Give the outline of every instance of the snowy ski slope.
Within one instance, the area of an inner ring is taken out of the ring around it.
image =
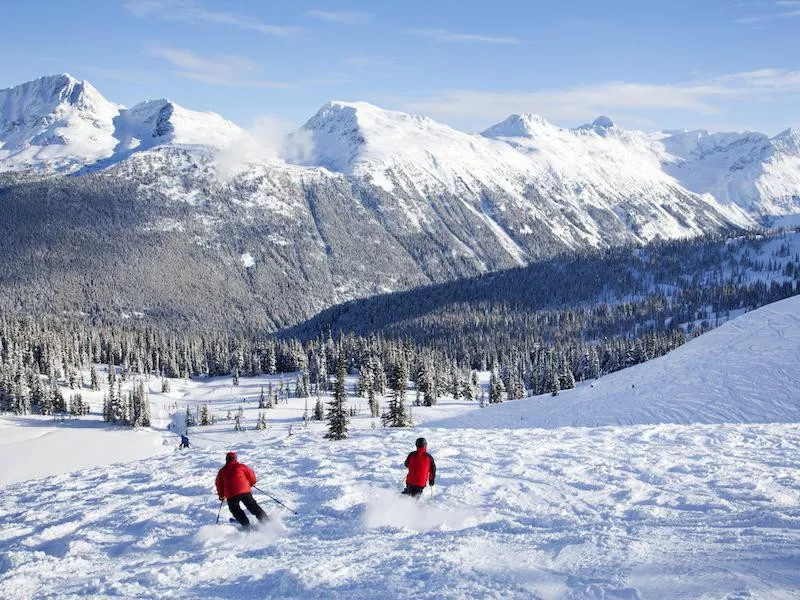
[[[168,411],[205,402],[219,417],[243,404],[248,431],[235,433],[229,420],[191,431],[193,448],[182,452],[163,445],[161,456],[147,457],[154,443],[178,443],[162,431],[143,432],[142,459],[110,465],[121,458],[98,456],[94,468],[3,485],[0,497],[0,598],[91,597],[204,598],[800,598],[800,426],[797,421],[798,297],[757,310],[693,341],[672,354],[557,396],[516,401],[482,409],[446,399],[440,407],[413,409],[420,425],[410,430],[373,429],[369,417],[354,417],[351,439],[334,443],[323,439],[324,424],[302,425],[303,400],[295,399],[267,411],[268,431],[251,430],[257,414],[254,399],[268,378],[243,378],[235,389],[228,378],[173,383],[173,392],[160,395],[151,381],[153,412],[166,427]],[[230,448],[259,473],[259,486],[299,511],[295,517],[257,492],[273,523],[246,535],[225,522],[214,525],[218,507],[212,480]],[[418,435],[425,435],[439,468],[436,492],[417,503],[397,496],[404,473],[401,463]],[[12,442],[2,445],[10,461],[23,462],[28,458]],[[37,427],[30,416],[25,424],[5,418],[3,436],[16,426]],[[568,409],[586,416],[573,422],[584,427],[564,427]],[[59,427],[43,418],[40,427]],[[87,437],[103,432],[87,427]]]

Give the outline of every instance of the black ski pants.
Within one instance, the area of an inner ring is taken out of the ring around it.
[[[414,486],[410,485],[406,485],[406,488],[403,490],[402,495],[408,495],[414,498],[419,498],[423,493],[425,488],[423,487]]]
[[[239,524],[247,528],[250,524],[249,519],[240,506],[240,502],[246,507],[249,512],[256,516],[259,522],[264,522],[269,520],[264,510],[258,504],[250,492],[249,492],[226,499],[230,511]]]

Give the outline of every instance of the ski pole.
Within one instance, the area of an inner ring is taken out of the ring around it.
[[[291,512],[296,515],[299,514],[294,510],[290,508],[282,502],[276,498],[254,485],[253,488],[264,494],[271,499]]]
[[[221,503],[220,504],[217,517],[216,520],[216,524],[220,523],[219,522],[219,521],[221,510],[224,500],[219,502]]]

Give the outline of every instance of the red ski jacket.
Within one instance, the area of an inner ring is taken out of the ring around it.
[[[250,492],[257,479],[253,470],[249,467],[241,463],[234,459],[219,470],[215,483],[219,497],[229,498]]]
[[[436,466],[432,455],[428,454],[426,448],[421,448],[409,454],[404,464],[409,470],[406,480],[407,485],[423,488],[429,483],[434,486],[436,473]]]

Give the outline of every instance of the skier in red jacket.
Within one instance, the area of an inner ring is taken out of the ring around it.
[[[226,457],[226,465],[219,470],[215,483],[220,501],[226,500],[231,513],[238,522],[244,527],[249,527],[250,523],[248,518],[240,506],[240,502],[261,522],[269,520],[266,514],[253,497],[251,491],[252,487],[257,481],[254,471],[248,466],[238,462],[236,452],[227,452]]]
[[[406,487],[401,494],[417,498],[423,493],[425,487],[429,484],[433,488],[435,484],[436,466],[433,456],[427,453],[427,441],[423,438],[418,438],[415,443],[416,450],[410,453],[406,459],[404,464],[408,469],[408,474],[406,478]]]

